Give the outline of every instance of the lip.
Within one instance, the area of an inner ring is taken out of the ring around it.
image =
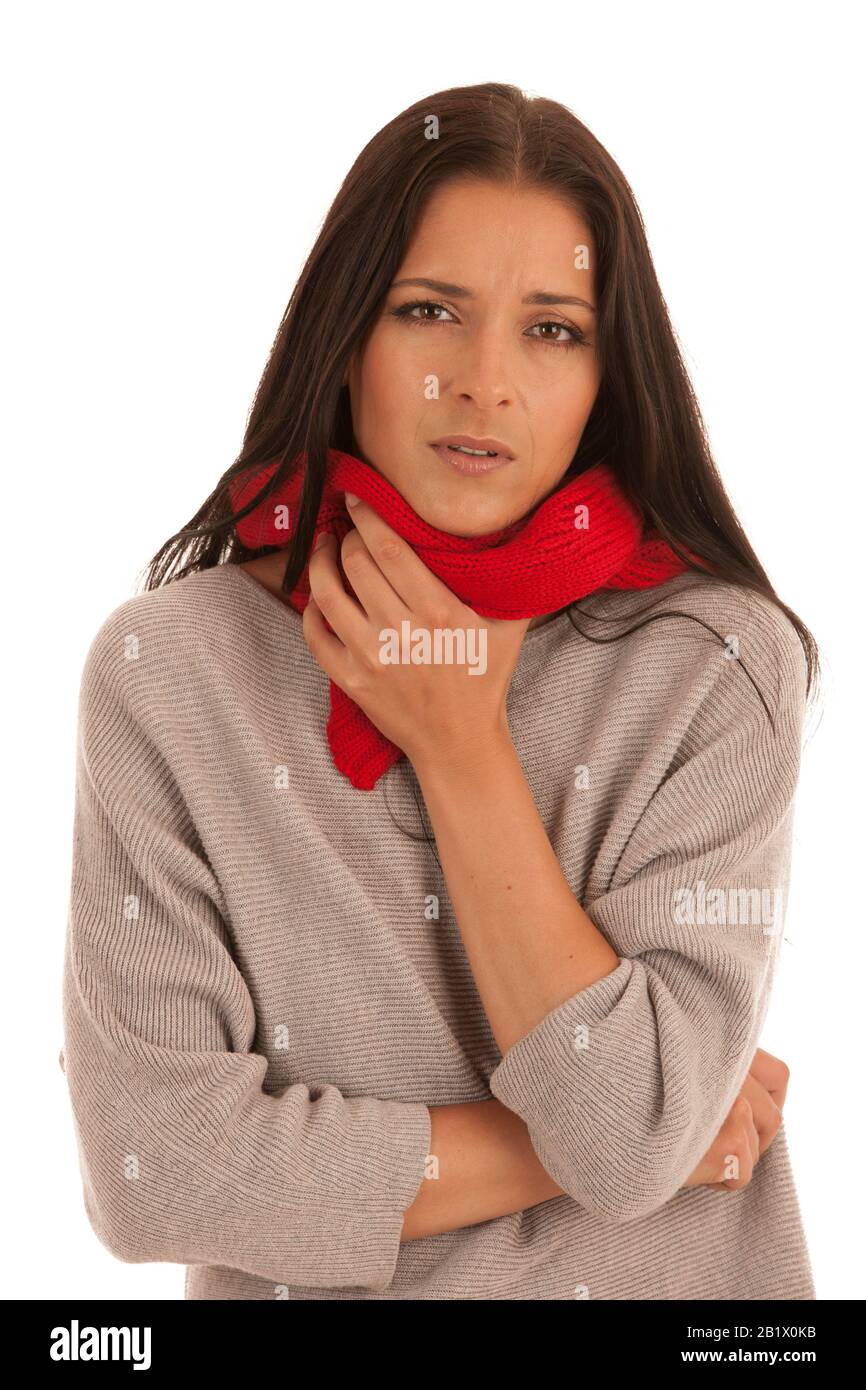
[[[444,436],[432,443],[434,447],[456,445],[461,445],[467,448],[481,450],[487,450],[497,453],[505,462],[514,460],[514,455],[507,445],[496,439],[488,437],[482,438],[460,435]]]
[[[446,445],[434,444],[430,446],[445,463],[455,471],[461,474],[469,476],[477,476],[495,471],[507,465],[511,460],[503,455],[488,458],[478,457],[473,457],[450,450]]]
[[[489,437],[479,439],[463,435],[445,436],[430,445],[441,459],[455,471],[465,476],[478,476],[497,470],[514,459],[513,453],[503,442]],[[490,457],[473,457],[467,454],[462,454],[448,447],[450,445],[461,445],[473,449],[496,450],[495,456]]]

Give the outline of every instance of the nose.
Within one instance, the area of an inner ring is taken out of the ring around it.
[[[460,346],[453,361],[452,391],[462,400],[473,403],[480,410],[488,410],[510,402],[512,395],[506,350],[502,333],[491,325],[487,330],[468,335]]]

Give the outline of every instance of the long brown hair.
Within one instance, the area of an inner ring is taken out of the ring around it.
[[[333,202],[285,310],[250,411],[241,452],[190,521],[163,544],[147,566],[146,589],[220,563],[241,563],[273,548],[246,549],[232,528],[280,484],[299,453],[307,452],[305,478],[281,588],[294,590],[308,559],[322,492],[329,446],[356,453],[347,388],[341,383],[352,354],[374,325],[424,204],[439,186],[460,175],[546,190],[568,200],[593,231],[596,263],[597,343],[601,372],[599,392],[567,476],[573,476],[603,459],[613,468],[626,495],[676,552],[701,556],[713,575],[766,596],[781,608],[798,633],[806,658],[808,694],[818,682],[818,646],[805,624],[776,594],[732,507],[713,460],[700,410],[675,338],[647,244],[642,218],[625,176],[595,137],[565,106],[546,98],[528,97],[512,84],[487,83],[441,91],[410,106],[379,131],[360,153]],[[233,510],[228,486],[241,477],[254,476],[279,459],[279,467],[245,507]]]

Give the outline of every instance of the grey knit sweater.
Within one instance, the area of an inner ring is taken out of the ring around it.
[[[596,637],[623,632],[630,614],[678,610],[604,645],[581,637],[566,614],[526,633],[508,696],[510,731],[548,835],[574,894],[622,959],[615,971],[561,1004],[502,1057],[482,1008],[429,834],[414,768],[402,758],[369,793],[355,789],[333,766],[323,730],[329,711],[329,681],[306,647],[300,618],[244,571],[229,564],[125,600],[105,619],[88,649],[81,680],[71,896],[64,970],[64,1068],[71,1097],[87,1215],[99,1239],[120,1261],[186,1264],[186,1299],[815,1299],[784,1125],[740,1192],[683,1187],[725,1120],[759,1043],[781,939],[804,711],[805,665],[795,631],[774,605],[730,585],[685,574],[650,592],[598,593],[584,606],[616,623],[575,620]],[[537,1154],[566,1195],[466,1228],[401,1243],[402,1217],[429,1173],[430,1106],[490,1099],[491,1093],[525,1120]]]

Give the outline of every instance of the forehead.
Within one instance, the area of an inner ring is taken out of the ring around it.
[[[579,211],[554,192],[532,187],[517,188],[481,180],[460,179],[435,190],[418,218],[399,270],[400,277],[413,274],[458,282],[480,294],[486,287],[548,288],[539,277],[555,277],[552,285],[578,293],[592,288],[593,243],[590,228]],[[574,266],[579,246],[589,248],[582,268]]]

